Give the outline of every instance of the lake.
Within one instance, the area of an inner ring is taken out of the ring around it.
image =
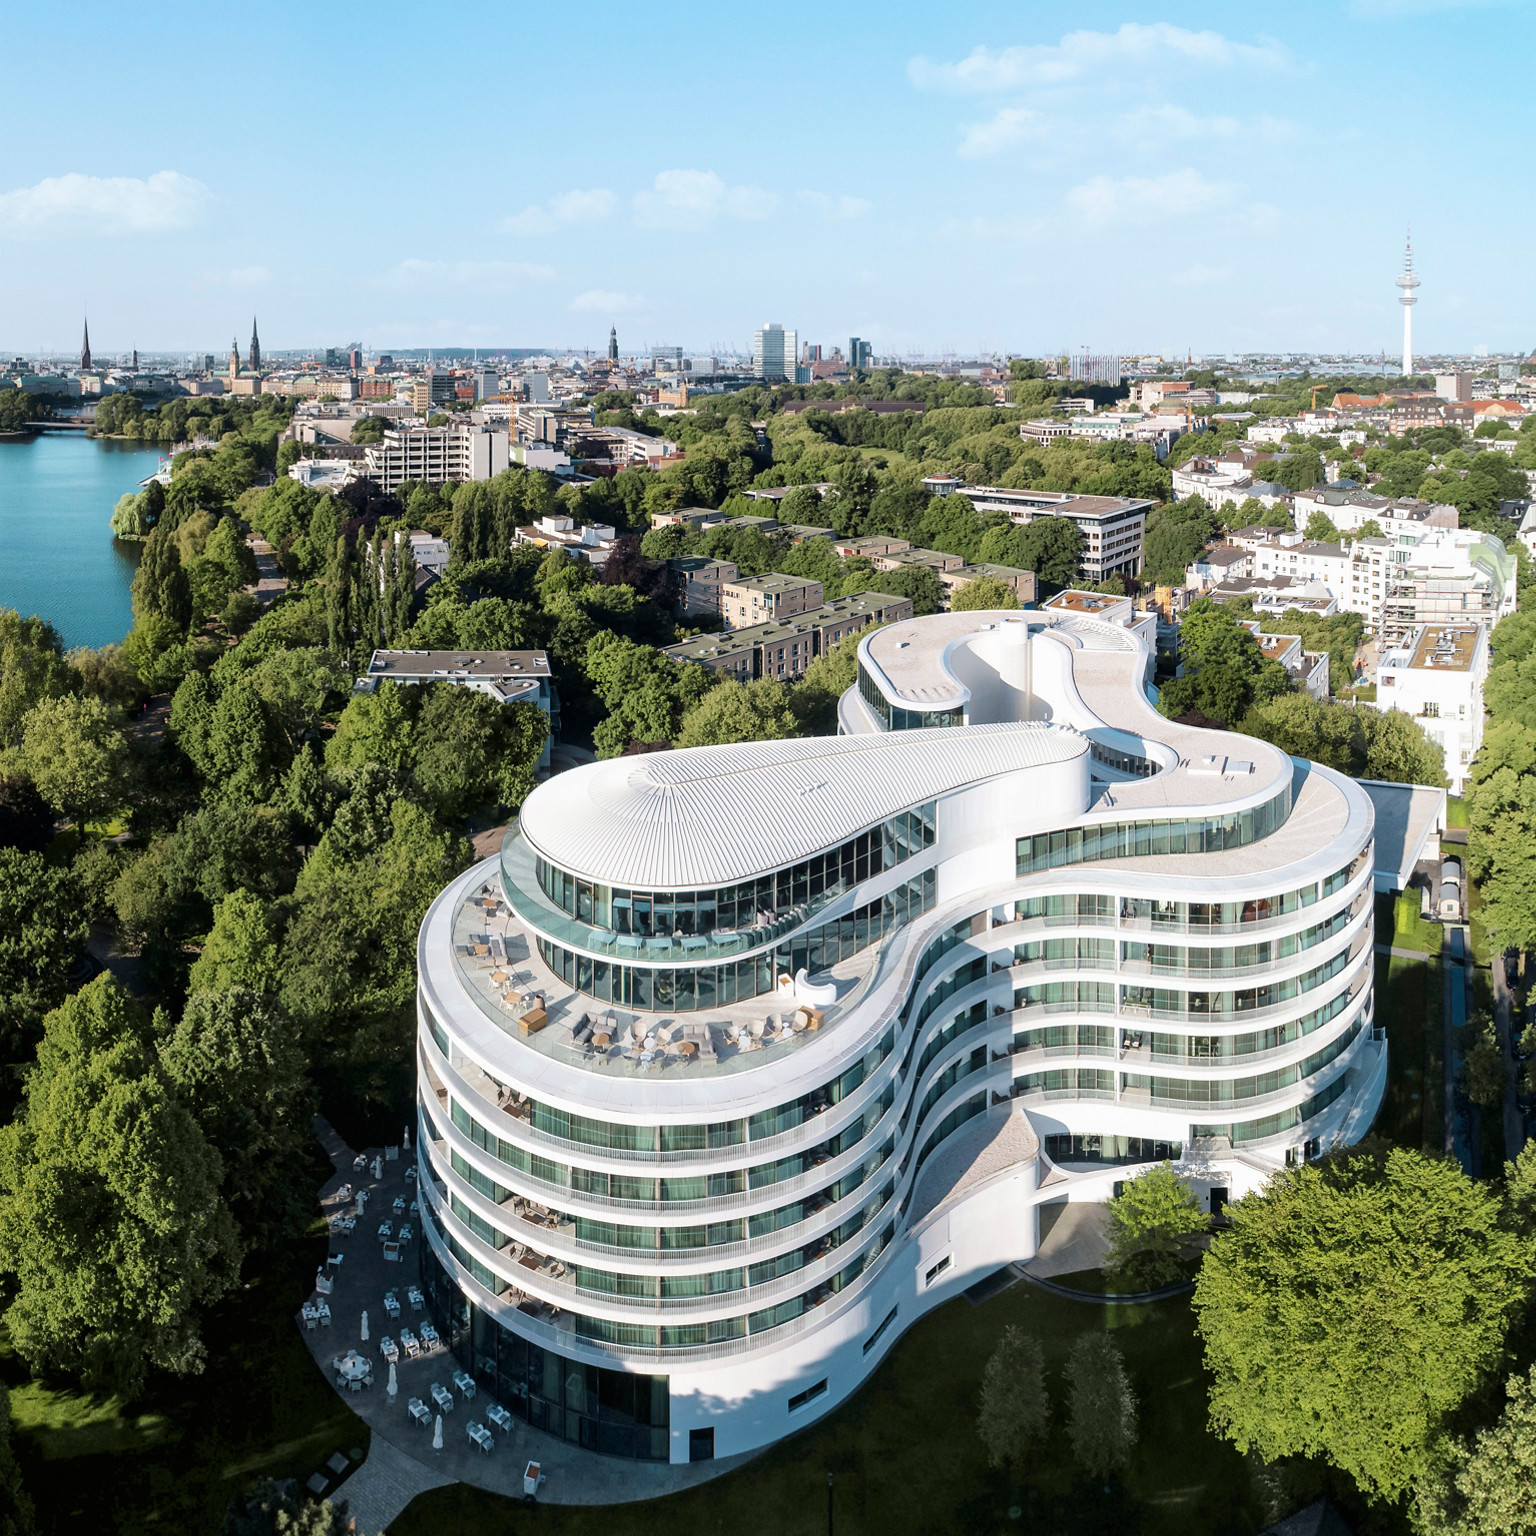
[[[139,546],[114,540],[109,522],[117,500],[159,467],[159,450],[72,434],[44,434],[27,440],[0,440],[0,607],[42,616],[57,626],[67,646],[98,646],[123,639],[132,625],[130,589],[139,556]]]

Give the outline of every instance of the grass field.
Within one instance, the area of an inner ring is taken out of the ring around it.
[[[459,1530],[492,1536],[538,1531],[566,1536],[688,1536],[724,1532],[731,1536],[818,1536],[826,1530],[826,1474],[836,1475],[835,1528],[839,1536],[913,1536],[1014,1531],[1083,1536],[1125,1532],[1153,1536],[1247,1536],[1271,1519],[1247,1461],[1207,1429],[1206,1380],[1187,1298],[1146,1306],[1117,1308],[1056,1298],[1021,1282],[976,1308],[958,1298],[918,1324],[853,1399],[823,1421],[720,1480],[664,1499],[626,1506],[582,1509],[541,1504],[535,1511],[458,1485],[423,1495],[390,1527],[390,1536],[435,1536]],[[1110,1329],[1125,1355],[1139,1399],[1141,1440],[1128,1474],[1106,1486],[1078,1476],[1068,1446],[1060,1369],[1074,1339],[1086,1331]],[[984,1362],[1010,1322],[1036,1335],[1045,1350],[1053,1409],[1053,1426],[1030,1474],[1018,1482],[989,1467],[975,1428],[975,1406]]]
[[[247,1268],[247,1284],[214,1309],[205,1326],[208,1362],[202,1375],[184,1379],[159,1378],[144,1399],[131,1405],[86,1394],[64,1383],[35,1382],[0,1331],[0,1376],[10,1388],[15,1442],[26,1485],[37,1507],[40,1536],[97,1532],[144,1536],[148,1533],[216,1533],[229,1500],[262,1476],[309,1478],[333,1452],[367,1451],[369,1431],[328,1385],[310,1357],[293,1320],[327,1247],[318,1222],[316,1232],[292,1245],[273,1262]]]

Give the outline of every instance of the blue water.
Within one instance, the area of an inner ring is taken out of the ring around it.
[[[109,522],[118,498],[159,467],[159,451],[116,442],[92,440],[81,434],[52,434],[24,440],[0,440],[0,607],[43,616],[58,628],[67,646],[97,646],[122,639],[132,626],[130,591],[140,547],[113,539]]]

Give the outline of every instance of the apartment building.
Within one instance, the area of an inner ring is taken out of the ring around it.
[[[722,604],[723,583],[735,581],[739,573],[736,563],[702,556],[686,556],[671,559],[667,562],[674,586],[676,611],[683,617],[720,616]]]
[[[1406,637],[1406,644],[1383,651],[1376,675],[1378,709],[1397,709],[1413,717],[1444,752],[1445,770],[1453,794],[1465,793],[1472,765],[1482,742],[1484,723],[1483,691],[1490,664],[1489,626],[1484,622],[1424,623]]]
[[[604,564],[612,552],[616,539],[616,529],[610,525],[581,525],[564,516],[545,516],[532,525],[520,526],[514,531],[513,545],[531,545],[542,548],[559,548],[574,557],[596,566]]]
[[[1302,531],[1314,513],[1321,512],[1343,533],[1354,533],[1371,521],[1377,523],[1383,534],[1394,538],[1401,534],[1416,534],[1428,528],[1456,529],[1459,525],[1458,511],[1453,505],[1435,503],[1419,498],[1388,498],[1360,489],[1340,489],[1333,487],[1318,487],[1294,494],[1295,527]]]
[[[408,480],[434,484],[486,480],[507,468],[511,461],[509,434],[463,421],[441,427],[398,427],[386,430],[382,442],[366,445],[367,474],[385,493],[392,493]]]
[[[1001,581],[1013,591],[1022,607],[1033,607],[1037,601],[1038,589],[1036,574],[1030,571],[989,562],[979,562],[944,568],[938,573],[946,591],[946,603],[951,602],[955,594],[976,581],[984,578]]]
[[[413,410],[422,417],[430,415],[434,409],[441,409],[456,399],[456,381],[451,373],[444,371],[434,370],[410,382],[410,396]]]
[[[1331,693],[1328,652],[1306,651],[1300,635],[1263,633],[1257,620],[1243,625],[1253,633],[1261,651],[1267,659],[1273,660],[1284,666],[1294,681],[1320,702],[1327,702]]]
[[[1449,625],[1470,619],[1490,626],[1516,609],[1516,563],[1499,538],[1472,530],[1433,529],[1414,535],[1400,535],[1391,549],[1385,575],[1386,589],[1379,628],[1385,642],[1399,647],[1423,624]]]
[[[1147,514],[1154,504],[1151,500],[967,485],[954,493],[965,496],[980,515],[1002,512],[1016,523],[1026,524],[1038,517],[1059,516],[1072,521],[1083,535],[1082,571],[1085,581],[1097,584],[1114,574],[1138,576],[1143,564],[1143,535]]]
[[[888,623],[913,615],[912,600],[890,594],[861,592],[832,600],[811,611],[787,619],[714,634],[699,635],[664,649],[664,654],[697,663],[745,681],[766,677],[785,682],[795,681],[815,658],[824,654],[842,640],[872,624]]]
[[[722,580],[720,586],[720,611],[727,629],[739,629],[761,624],[781,621],[820,608],[823,603],[823,584],[813,579],[771,573],[754,577]]]

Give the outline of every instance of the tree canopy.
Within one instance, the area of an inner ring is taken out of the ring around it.
[[[1276,1173],[1264,1189],[1227,1207],[1230,1227],[1216,1238],[1197,1279],[1194,1304],[1212,1383],[1211,1420],[1220,1433],[1269,1461],[1299,1455],[1326,1457],[1374,1496],[1393,1501],[1432,1472],[1438,1442],[1453,1415],[1501,1358],[1506,1329],[1531,1286],[1531,1242],[1516,1231],[1509,1210],[1493,1187],[1472,1183],[1453,1162],[1429,1160],[1410,1150],[1362,1146],[1309,1165]]]

